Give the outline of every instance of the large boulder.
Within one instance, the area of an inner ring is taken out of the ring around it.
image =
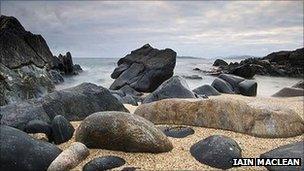
[[[84,119],[76,131],[76,141],[84,143],[87,147],[92,148],[97,148],[130,152],[148,152],[155,153],[166,152],[170,151],[173,147],[171,143],[166,136],[149,121],[139,116],[133,114],[122,112],[112,112],[109,111],[105,112],[101,112],[95,113],[91,115]]]
[[[8,171],[12,170],[16,170],[33,171],[31,170],[40,171],[45,171],[51,163],[61,152],[61,150],[53,144],[35,139],[23,132],[17,129],[4,125],[0,125],[0,153],[1,151],[0,160],[0,170],[4,170]]]
[[[300,88],[286,87],[273,94],[272,97],[289,97],[304,96],[304,89]]]
[[[47,69],[52,67],[52,54],[48,46],[42,36],[33,34],[30,32],[26,31],[16,18],[2,15],[0,17],[0,78],[0,90],[1,94],[0,99],[0,105],[5,105],[14,102],[35,97],[38,97],[45,93],[50,92],[54,90],[54,86],[47,71]]]
[[[230,73],[247,79],[252,79],[255,74],[256,74],[256,70],[257,70],[255,65],[253,64],[246,64],[239,66],[233,69]]]
[[[53,139],[55,144],[60,144],[65,142],[71,139],[73,135],[74,131],[74,128],[71,123],[67,120],[61,115],[56,115],[53,120],[51,125],[52,129],[52,141]]]
[[[241,149],[236,141],[228,137],[220,135],[213,135],[194,144],[190,149],[191,155],[197,160],[201,163],[217,168],[224,169],[228,169],[233,167],[233,159],[236,158],[242,158]]]
[[[215,88],[217,90],[222,93],[234,94],[234,92],[232,86],[228,83],[222,79],[220,78],[214,78],[216,79],[212,82],[211,86]]]
[[[279,107],[273,104],[265,105],[268,103],[264,102],[261,106],[262,100],[260,99],[257,101],[243,101],[242,99],[234,98],[231,96],[210,96],[209,99],[166,99],[146,104],[143,104],[138,107],[134,113],[147,119],[156,124],[167,124],[186,125],[197,126],[228,130],[247,134],[259,137],[275,138],[276,137],[290,137],[303,134],[304,130],[304,121],[295,111],[283,106]]]
[[[257,92],[257,82],[256,82],[252,80],[245,80],[241,82],[238,85],[238,87],[240,94],[247,96],[256,96]]]
[[[117,64],[118,66],[111,75],[112,79],[116,79],[110,87],[110,89],[116,90],[119,89],[125,85],[130,85],[134,89],[140,92],[150,92],[154,91],[157,87],[172,76],[176,61],[176,52],[170,49],[159,50],[152,47],[148,44],[147,44],[142,47],[138,49],[133,51],[129,54],[119,60]]]
[[[32,120],[41,120],[50,123],[53,118],[58,115],[62,115],[68,120],[82,120],[87,116],[93,113],[100,111],[128,111],[121,102],[120,102],[112,95],[108,89],[89,83],[83,83],[74,87],[54,92],[46,95],[42,98],[37,99],[33,99],[19,103],[15,104],[8,105],[0,107],[1,124],[12,126],[17,128],[23,130],[25,125]]]
[[[303,165],[304,157],[304,141],[299,141],[301,142],[297,142],[286,145],[281,146],[267,152],[260,155],[260,158],[300,158],[301,160],[301,166],[267,166],[265,167],[269,170],[278,171],[289,171],[304,170],[304,163]]]
[[[143,102],[144,103],[149,103],[151,102],[169,98],[193,98],[197,97],[195,95],[190,89],[187,83],[183,78],[178,76],[174,76],[160,85],[156,90],[147,96],[146,97]]]

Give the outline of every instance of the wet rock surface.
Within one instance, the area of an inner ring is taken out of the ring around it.
[[[190,135],[194,134],[194,130],[190,127],[180,126],[172,126],[170,127],[162,127],[160,128],[166,136],[176,138],[184,138]]]
[[[106,156],[102,157],[99,157],[94,159],[89,162],[83,167],[83,171],[103,171],[113,169],[121,166],[125,164],[126,163],[125,160],[119,157],[113,156]]]

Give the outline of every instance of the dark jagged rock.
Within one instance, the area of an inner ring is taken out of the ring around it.
[[[147,44],[142,47],[138,49],[133,51],[129,54],[122,58],[117,62],[118,66],[111,75],[112,79],[116,79],[110,87],[110,89],[115,90],[119,89],[127,84],[137,91],[142,92],[150,92],[154,91],[157,87],[172,76],[176,61],[176,52],[170,49],[159,50],[152,47],[148,44]]]
[[[229,64],[225,61],[221,59],[216,59],[214,63],[213,62],[213,66],[225,66]]]
[[[185,80],[181,77],[177,76],[173,76],[173,77],[163,83],[153,92],[147,96],[146,97],[143,102],[144,103],[149,103],[151,102],[169,98],[196,98],[195,94],[191,91],[188,85]]]
[[[64,82],[64,78],[63,77],[60,73],[55,70],[50,70],[49,72],[51,80],[52,80],[54,84],[59,84],[63,82]]]
[[[56,115],[58,116],[55,116],[52,122],[52,137],[55,143],[56,144],[60,144],[65,142],[71,139],[73,135],[74,131],[74,128],[71,123],[62,116],[60,115]]]
[[[273,94],[272,97],[289,97],[304,96],[304,89],[300,88],[286,87]]]
[[[173,147],[170,141],[160,130],[155,127],[153,123],[137,115],[132,114],[123,112],[107,111],[105,112],[98,112],[91,115],[84,119],[80,125],[77,129],[75,135],[76,137],[76,141],[81,142],[89,148],[98,148],[112,150],[116,150],[130,152],[143,152],[158,153],[171,151]]]
[[[161,128],[161,129],[166,136],[176,138],[183,138],[188,136],[194,134],[194,130],[190,127],[180,126],[176,126],[172,127],[167,127]]]
[[[301,158],[301,166],[267,166],[265,167],[269,170],[277,171],[281,171],[304,170],[304,162],[303,164],[304,158],[304,141],[299,141],[301,142],[297,142],[282,146],[279,147],[267,152],[260,155],[260,158]]]
[[[83,167],[83,171],[103,171],[108,170],[119,167],[125,164],[126,163],[125,160],[119,157],[113,156],[106,156],[102,157],[99,157],[94,159],[89,162]]]
[[[199,95],[203,95],[210,96],[220,95],[222,93],[220,93],[213,87],[209,85],[205,85],[201,86],[193,90],[193,92]]]
[[[274,52],[264,57],[260,58],[250,58],[243,60],[240,62],[231,63],[228,65],[219,67],[216,71],[212,71],[211,73],[228,73],[240,76],[248,79],[253,78],[254,74],[263,75],[276,76],[291,77],[295,77],[304,78],[304,67],[303,69],[304,61],[304,48],[300,48],[293,51],[284,51]]]
[[[75,87],[58,91],[48,94],[43,97],[39,99],[33,99],[19,103],[15,104],[8,105],[0,107],[1,123],[7,125],[15,127],[19,129],[23,130],[25,125],[32,120],[41,120],[49,123],[55,116],[59,115],[63,115],[66,119],[71,120],[82,120],[87,116],[95,112],[100,111],[127,111],[123,104],[116,99],[110,92],[108,89],[89,83],[83,83]]]
[[[37,140],[26,134],[26,133],[14,128],[4,125],[0,125],[0,149],[1,153],[0,158],[0,170],[7,171],[13,170],[17,170],[32,171],[32,170],[39,171],[45,171],[51,163],[61,152],[59,148],[52,144],[47,142]]]
[[[233,158],[240,158],[242,157],[241,152],[242,151],[237,142],[230,138],[225,136],[218,135],[214,135],[207,138],[198,142],[191,147],[190,150],[191,154],[195,159],[204,164],[217,168],[224,169],[228,169],[233,167]]]

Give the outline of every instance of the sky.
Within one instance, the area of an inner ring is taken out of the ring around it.
[[[16,17],[26,29],[36,34],[41,34],[46,40],[53,54],[56,55],[70,51],[73,57],[99,57],[110,58],[115,57],[120,58],[147,43],[159,49],[170,48],[176,51],[179,56],[189,56],[210,58],[240,55],[264,56],[274,51],[285,50],[292,50],[303,46],[303,1],[1,1],[1,14]]]

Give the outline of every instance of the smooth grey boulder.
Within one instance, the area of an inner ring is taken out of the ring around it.
[[[238,85],[238,87],[240,94],[247,96],[256,96],[257,94],[257,82],[256,82],[252,80],[245,80],[241,82]]]
[[[83,83],[79,85],[71,88],[53,92],[48,94],[41,98],[28,100],[23,102],[4,106],[0,107],[1,124],[3,124],[18,128],[19,129],[24,130],[24,126],[31,120],[41,120],[50,123],[53,118],[58,115],[63,115],[68,121],[77,120],[82,120],[87,116],[95,112],[102,111],[128,111],[121,102],[120,102],[112,95],[108,89],[89,83]]]
[[[133,51],[129,54],[119,60],[117,64],[118,66],[111,75],[112,79],[116,79],[110,87],[113,90],[117,90],[126,85],[128,85],[134,89],[139,92],[150,92],[154,91],[157,87],[172,76],[176,61],[176,52],[171,49],[158,50],[152,47],[148,44],[147,44],[142,47],[138,49]]]
[[[1,119],[1,124],[10,126],[23,130],[27,124],[29,122],[33,120],[40,120],[45,122],[50,123],[50,119],[48,115],[44,110],[39,100],[38,101],[33,99],[19,103],[12,104],[0,107]]]
[[[304,96],[304,89],[300,88],[286,87],[273,94],[272,97],[291,97]]]
[[[231,85],[232,89],[235,93],[240,93],[239,88],[239,83],[245,80],[244,78],[234,75],[230,74],[221,74],[217,77],[227,82]]]
[[[88,148],[83,144],[78,142],[74,142],[71,146],[66,149],[59,155],[57,157],[50,165],[47,170],[48,171],[67,171],[72,169],[82,162],[89,154],[90,153]]]
[[[291,171],[304,170],[304,162],[303,164],[304,158],[304,141],[299,141],[301,142],[297,142],[282,146],[279,147],[269,151],[260,155],[260,158],[301,158],[301,166],[266,166],[267,169],[273,171]]]
[[[201,86],[193,90],[193,92],[199,95],[214,96],[222,94],[220,93],[213,87],[209,85],[204,85],[202,86]]]
[[[55,144],[60,144],[65,142],[71,139],[73,135],[74,131],[74,128],[71,123],[62,116],[60,115],[56,115],[53,120],[51,125],[52,129],[52,137],[53,139]]]
[[[146,97],[143,102],[144,103],[148,103],[164,99],[173,98],[196,98],[195,94],[191,91],[186,81],[182,77],[178,76],[173,76],[168,80],[163,83],[153,92],[147,96]]]
[[[0,153],[1,151],[0,160],[0,170],[7,171],[19,170],[28,171],[45,171],[51,163],[61,152],[61,150],[53,144],[35,139],[24,132],[14,128],[4,125],[0,125]]]
[[[46,95],[43,99],[43,107],[46,113],[53,119],[56,115],[63,115],[66,119],[70,120],[82,120],[87,116],[95,112],[102,111],[127,111],[123,104],[116,99],[110,92],[108,89],[89,83],[83,83],[79,85],[71,88],[70,88],[54,92]]]
[[[222,93],[234,94],[232,86],[227,82],[220,78],[214,78],[216,79],[212,82],[211,86],[215,88],[217,90]]]
[[[94,159],[89,162],[83,167],[83,171],[103,171],[108,170],[119,167],[125,164],[126,163],[125,160],[119,157],[113,156],[106,156],[102,157],[99,157]]]
[[[190,148],[190,152],[193,157],[198,161],[201,163],[217,168],[222,169],[228,169],[233,167],[233,159],[236,158],[242,158],[241,151],[242,151],[237,142],[230,138],[225,136],[219,135],[213,135],[196,143]]]
[[[167,137],[149,121],[139,116],[133,114],[122,112],[109,111],[105,112],[101,112],[95,113],[91,115],[84,119],[77,129],[75,134],[76,138],[76,141],[81,142],[89,148],[98,148],[112,150],[116,150],[130,152],[146,152],[155,153],[166,152],[171,151],[173,147],[171,143]]]

